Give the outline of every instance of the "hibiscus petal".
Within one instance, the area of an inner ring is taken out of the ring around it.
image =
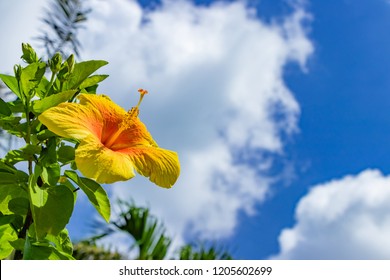
[[[101,114],[103,122],[103,126],[104,126],[101,137],[102,143],[104,143],[108,137],[109,137],[118,129],[120,124],[125,116],[126,112],[123,108],[114,103],[109,97],[104,95],[86,94],[82,94],[77,98],[80,100],[80,104],[91,108],[95,108]]]
[[[103,120],[101,114],[95,108],[73,103],[62,103],[57,106],[51,108],[43,112],[38,118],[49,130],[60,136],[67,138],[73,138],[79,140],[81,140],[88,136],[92,135],[100,140],[103,127]]]
[[[84,176],[95,180],[100,183],[107,183],[107,184],[119,181],[125,181],[130,179],[135,176],[133,164],[129,157],[125,154],[113,151],[107,148],[94,138],[92,137],[88,137],[81,142],[76,151],[75,161],[78,168]]]
[[[178,156],[176,152],[154,147],[136,147],[132,148],[126,149],[117,152],[126,153],[132,161],[138,173],[144,176],[149,178],[150,181],[161,187],[170,188],[176,181],[179,175],[180,171],[180,166]]]

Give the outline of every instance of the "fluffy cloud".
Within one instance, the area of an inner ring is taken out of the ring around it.
[[[390,233],[390,176],[384,176],[377,170],[366,170],[355,176],[350,175],[337,180],[314,186],[307,195],[300,200],[296,210],[296,223],[292,228],[284,229],[279,236],[280,252],[275,258],[280,259],[390,259],[390,241],[388,237]]]
[[[229,237],[238,225],[238,213],[243,212],[249,214],[253,213],[255,204],[264,200],[274,179],[268,176],[267,172],[272,165],[272,158],[283,153],[283,135],[296,131],[299,106],[283,80],[283,67],[291,61],[303,65],[313,49],[304,29],[307,14],[299,7],[282,21],[269,24],[263,22],[241,1],[230,3],[219,2],[208,6],[197,6],[188,1],[163,1],[162,5],[152,10],[145,10],[136,2],[123,0],[103,1],[91,1],[93,11],[87,27],[81,37],[84,50],[83,58],[104,59],[111,63],[103,70],[112,76],[101,86],[100,91],[110,96],[125,108],[129,108],[137,102],[136,90],[140,87],[148,89],[150,93],[143,101],[140,115],[161,147],[178,151],[181,162],[182,172],[177,184],[170,190],[159,189],[140,176],[126,183],[117,183],[110,186],[113,196],[122,198],[133,197],[138,204],[152,206],[152,212],[160,216],[176,237],[181,237],[186,233],[195,234],[204,238]]]

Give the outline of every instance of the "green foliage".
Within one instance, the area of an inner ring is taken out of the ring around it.
[[[72,253],[76,259],[85,260],[116,259],[126,259],[126,256],[120,254],[107,248],[97,245],[97,241],[110,235],[118,230],[127,233],[133,240],[132,244],[129,248],[130,255],[135,255],[134,259],[143,260],[162,260],[167,258],[167,254],[171,247],[172,239],[166,234],[166,230],[164,226],[157,218],[150,214],[149,208],[138,207],[134,204],[119,200],[118,203],[120,210],[118,217],[115,221],[111,221],[109,225],[104,225],[98,222],[97,226],[101,233],[86,240],[78,242],[74,247],[78,249]],[[200,243],[198,244],[186,244],[179,248],[177,257],[181,260],[231,260],[232,258],[228,251],[222,249],[217,246],[207,246]]]
[[[33,105],[32,109],[33,113],[37,115],[43,112],[51,107],[67,101],[77,94],[77,90],[69,90],[67,91],[59,92],[59,93],[51,95],[35,101],[33,101]]]
[[[39,58],[33,48],[28,44],[22,44],[22,58],[27,66],[15,65],[14,70],[15,76],[0,74],[0,78],[14,96],[13,102],[0,99],[0,128],[2,132],[19,137],[25,143],[23,147],[8,151],[4,157],[0,159],[0,258],[29,259],[72,259],[72,245],[66,227],[72,215],[78,189],[84,191],[93,205],[105,220],[109,222],[110,214],[110,204],[106,193],[100,185],[91,179],[79,177],[75,171],[66,169],[75,167],[75,143],[62,138],[46,129],[39,121],[37,117],[46,110],[63,102],[73,102],[79,93],[94,93],[99,82],[105,79],[107,75],[92,75],[100,68],[108,63],[104,61],[95,60],[76,63],[72,54],[64,62],[61,55],[57,53],[45,63]]]
[[[230,254],[228,252],[218,248],[216,246],[212,246],[208,247],[203,245],[184,245],[184,246],[180,248],[180,257],[179,255],[180,260],[231,260],[232,258]]]
[[[146,260],[146,259],[153,260],[159,260],[164,259],[172,240],[166,235],[164,226],[154,217],[150,215],[148,208],[136,207],[134,205],[121,201],[119,203],[122,209],[119,220],[112,223],[118,229],[131,234],[135,241],[134,247],[135,245],[139,251],[137,259]]]
[[[93,240],[86,240],[75,244],[73,252],[73,257],[78,260],[120,260],[125,258],[118,252],[114,250],[113,251],[109,248],[105,248],[102,246],[97,245],[95,240],[91,239]]]
[[[79,177],[76,172],[67,170],[69,171],[65,171],[65,176],[70,179],[78,185],[80,189],[82,189],[87,196],[89,200],[106,222],[109,222],[111,209],[109,200],[107,194],[103,188],[96,182],[88,178]]]

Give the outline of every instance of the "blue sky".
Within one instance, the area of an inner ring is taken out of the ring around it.
[[[271,258],[294,259],[390,259],[390,244],[387,237],[390,233],[390,162],[386,148],[390,137],[389,96],[390,40],[388,33],[390,25],[390,3],[384,0],[302,1],[267,0],[257,1],[162,1],[95,1],[90,1],[93,10],[86,28],[80,36],[83,46],[83,59],[106,59],[111,64],[101,71],[110,74],[109,80],[101,85],[102,92],[109,95],[123,107],[128,108],[134,105],[138,96],[129,94],[142,86],[151,92],[142,104],[141,117],[161,147],[179,151],[183,172],[177,184],[169,191],[159,189],[140,176],[126,183],[119,183],[106,187],[113,197],[132,197],[142,205],[149,205],[152,211],[163,220],[177,241],[208,240],[227,246],[237,259],[264,259]],[[36,8],[21,6],[22,1],[7,2],[11,13],[1,19],[3,26],[17,10],[26,16],[26,23],[17,22],[12,31],[0,30],[1,37],[10,39],[1,45],[0,70],[8,73],[20,55],[19,43],[30,41],[39,26],[36,15],[47,1],[39,0]],[[83,236],[95,214],[81,196],[69,229],[76,240]],[[123,245],[126,239],[118,235],[113,241]]]

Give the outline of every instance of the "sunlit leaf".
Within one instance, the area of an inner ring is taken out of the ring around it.
[[[30,94],[30,93],[33,89],[37,88],[45,72],[46,68],[46,64],[42,62],[35,62],[22,69],[20,81],[22,90],[26,94]]]
[[[71,75],[68,84],[68,89],[75,89],[79,87],[89,76],[101,67],[107,64],[108,64],[108,62],[101,60],[92,60],[90,61],[86,61],[75,64],[73,73]]]
[[[48,234],[46,238],[46,239],[54,244],[57,250],[66,254],[71,255],[72,255],[73,249],[73,245],[69,236],[68,230],[64,229],[57,235]]]
[[[0,225],[0,259],[2,259],[6,258],[11,254],[14,249],[10,242],[17,240],[18,238],[17,234],[11,225],[7,223],[7,224]],[[6,217],[0,217],[0,223],[2,221],[1,220],[5,218]]]
[[[107,75],[94,75],[89,77],[82,82],[79,87],[81,89],[90,87],[95,85],[104,80],[109,76]]]
[[[37,100],[33,102],[33,112],[39,114],[46,110],[63,102],[67,101],[74,96],[77,91],[75,90],[68,90],[70,91],[66,91],[51,95],[45,98]]]
[[[0,78],[12,92],[16,94],[19,98],[20,99],[22,99],[19,88],[18,84],[18,80],[13,76],[2,74],[0,74]]]
[[[48,240],[40,241],[39,242],[34,240],[30,237],[26,237],[23,259],[28,260],[75,260],[72,256],[64,252],[62,252],[53,246]]]
[[[45,166],[43,166],[42,169],[42,174],[41,174],[43,181],[51,186],[56,185],[60,177],[60,166],[58,162]]]
[[[110,218],[110,202],[108,198],[107,194],[101,185],[96,182],[92,180],[87,178],[79,177],[75,171],[65,171],[65,175],[79,186],[84,192],[87,196],[89,200],[99,213],[104,219],[104,220],[108,222]]]
[[[48,188],[40,188],[35,181],[34,176],[32,176],[29,184],[30,186],[30,199],[32,206],[32,211],[36,234],[38,239],[45,237],[48,234],[56,235],[64,229],[70,218],[73,211],[74,203],[74,194],[68,187],[61,185]]]

